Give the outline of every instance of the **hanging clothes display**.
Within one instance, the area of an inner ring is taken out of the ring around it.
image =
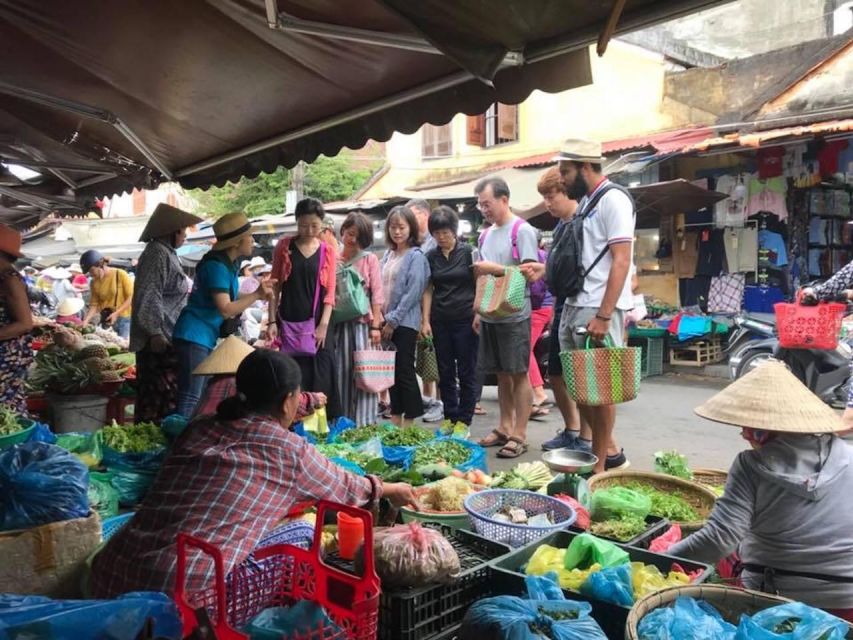
[[[747,193],[747,188],[743,176],[724,175],[716,178],[715,191],[729,195],[726,199],[719,201],[714,208],[714,218],[715,226],[719,228],[728,227],[740,227],[744,225],[745,215],[745,208]]]
[[[683,232],[677,234],[673,244],[673,270],[676,277],[681,278],[693,278],[696,273],[696,269],[698,258],[698,240],[699,234],[695,232]]]
[[[787,194],[787,180],[781,176],[763,180],[756,178],[751,178],[746,185],[748,193],[745,208],[745,215],[748,217],[763,211],[773,213],[781,220],[785,220],[788,215],[786,200]]]
[[[728,273],[751,272],[756,271],[758,266],[758,229],[751,227],[746,227],[739,229],[731,228],[724,231],[724,243],[727,269]]]
[[[723,237],[725,232],[721,229],[707,229],[700,232],[699,237],[699,252],[696,270],[696,274],[713,277],[719,275],[723,270],[723,261],[725,252]]]

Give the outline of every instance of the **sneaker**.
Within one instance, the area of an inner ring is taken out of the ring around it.
[[[607,456],[605,463],[605,469],[606,471],[627,469],[630,465],[630,463],[624,454],[624,450],[620,450],[619,454],[611,456]]]
[[[441,422],[444,418],[444,407],[442,401],[432,401],[426,408],[425,412],[422,418],[423,422],[431,423],[434,422]]]
[[[561,430],[556,437],[542,443],[541,448],[543,451],[547,451],[564,448],[572,449],[576,449],[578,444],[579,439],[573,432],[566,430]]]

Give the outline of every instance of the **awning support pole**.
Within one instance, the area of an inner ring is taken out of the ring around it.
[[[165,165],[129,127],[115,114],[109,111],[81,103],[52,96],[16,86],[0,81],[0,94],[5,94],[49,107],[58,109],[100,121],[111,125],[120,133],[165,177],[169,180],[173,180],[173,174]]]
[[[599,36],[597,44],[597,53],[599,57],[603,56],[606,51],[609,42],[615,30],[625,6],[626,0],[616,0],[603,30]]]

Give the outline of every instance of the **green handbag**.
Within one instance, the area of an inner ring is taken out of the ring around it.
[[[335,304],[331,317],[331,323],[343,323],[366,315],[369,310],[370,302],[364,287],[364,282],[358,270],[354,267],[354,263],[366,256],[367,252],[363,252],[347,263],[339,264],[336,270]]]
[[[438,381],[439,377],[437,358],[432,337],[425,337],[418,341],[416,353],[416,374],[425,382],[433,382]]]
[[[641,347],[615,347],[608,335],[604,347],[590,348],[591,338],[587,337],[585,348],[561,352],[560,357],[563,369],[563,374],[569,393],[578,404],[586,406],[597,406],[617,404],[632,400],[638,396],[641,377]]]

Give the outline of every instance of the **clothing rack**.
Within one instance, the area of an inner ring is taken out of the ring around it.
[[[679,226],[675,229],[676,239],[679,230],[688,228],[703,227],[709,227],[713,229],[716,228],[713,221],[706,223],[692,223]],[[749,227],[755,228],[756,232],[760,230],[758,220],[746,220],[743,226],[744,228]],[[756,283],[758,283],[759,267],[758,257],[756,255],[756,268],[753,275]],[[725,227],[722,229],[736,229],[741,227]]]

